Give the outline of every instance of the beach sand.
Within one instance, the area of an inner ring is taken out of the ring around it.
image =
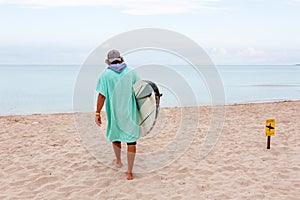
[[[148,138],[142,138],[138,143],[137,149],[139,153],[134,170],[140,171],[144,169],[150,172],[135,173],[132,182],[125,179],[126,157],[123,157],[124,167],[121,171],[108,167],[106,163],[91,155],[83,143],[82,135],[84,130],[88,133],[98,127],[84,127],[77,124],[73,114],[60,114],[17,116],[0,116],[0,147],[1,151],[0,190],[0,199],[296,199],[300,198],[300,101],[282,102],[225,106],[225,120],[223,128],[213,149],[204,157],[200,157],[200,150],[203,146],[209,130],[216,125],[211,123],[212,111],[211,107],[189,108],[182,108],[198,118],[185,116],[186,121],[182,122],[180,117],[182,112],[181,108],[162,108],[160,118],[165,119],[157,122],[157,127],[152,131],[160,133]],[[186,134],[188,138],[183,137],[182,141],[176,141],[173,151],[188,142],[187,149],[181,152],[178,159],[167,157],[173,161],[165,165],[159,170],[154,169],[155,159],[151,162],[143,160],[143,154],[163,150],[174,138],[181,126],[187,126]],[[271,139],[271,149],[266,149],[265,120],[273,117],[276,121],[275,135]],[[98,134],[103,138],[106,123],[104,118],[104,124]],[[94,123],[92,115],[88,115],[86,119]],[[109,153],[108,158],[112,160],[113,156]],[[193,138],[188,134],[194,133]]]

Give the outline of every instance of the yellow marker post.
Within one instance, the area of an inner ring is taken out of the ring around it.
[[[275,134],[275,119],[267,119],[266,122],[266,126],[265,131],[266,129],[266,135],[268,139],[267,140],[267,149],[270,149],[271,136],[274,136]]]

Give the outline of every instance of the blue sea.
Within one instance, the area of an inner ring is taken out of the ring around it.
[[[77,78],[80,72],[80,66],[72,65],[0,65],[0,115],[40,114],[47,113],[56,113],[73,112],[73,96]],[[216,67],[217,71],[222,82],[223,91],[225,95],[225,104],[253,103],[278,101],[287,100],[300,100],[300,66],[286,65],[276,65],[272,66],[260,65],[222,65]],[[197,99],[197,105],[211,105],[211,94],[205,82],[205,78],[201,79],[194,76],[193,69],[183,66],[174,66],[174,70],[183,75],[184,79],[192,89]],[[161,85],[163,96],[161,102],[161,107],[187,106],[178,101],[178,97],[167,85]],[[176,78],[170,76],[166,78],[172,82],[177,82]]]

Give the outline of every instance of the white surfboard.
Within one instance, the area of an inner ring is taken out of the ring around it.
[[[155,83],[151,82],[152,81],[139,80],[134,84],[133,88],[136,99],[137,105],[139,111],[140,121],[140,125],[143,137],[144,136],[146,136],[151,131],[155,124],[155,122],[159,112],[160,97],[163,95],[159,93],[159,90]]]

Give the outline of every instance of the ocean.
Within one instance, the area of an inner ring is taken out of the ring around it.
[[[72,65],[0,65],[0,115],[42,114],[47,113],[58,113],[73,112],[73,99],[77,78],[80,73],[80,66]],[[300,67],[291,65],[222,65],[216,67],[217,71],[222,82],[222,90],[225,96],[224,103],[231,104],[269,102],[287,100],[300,100]],[[172,66],[172,70],[182,75],[183,79],[189,86],[192,90],[197,100],[196,105],[210,105],[212,96],[204,76],[196,76],[192,68],[185,66]],[[163,96],[161,102],[161,107],[190,106],[194,106],[192,104],[181,102],[175,90],[165,84],[159,85]],[[171,75],[165,78],[174,83],[179,80]],[[153,75],[149,77],[155,77],[155,73]],[[180,81],[177,85],[181,85]],[[92,107],[89,111],[93,111]]]

